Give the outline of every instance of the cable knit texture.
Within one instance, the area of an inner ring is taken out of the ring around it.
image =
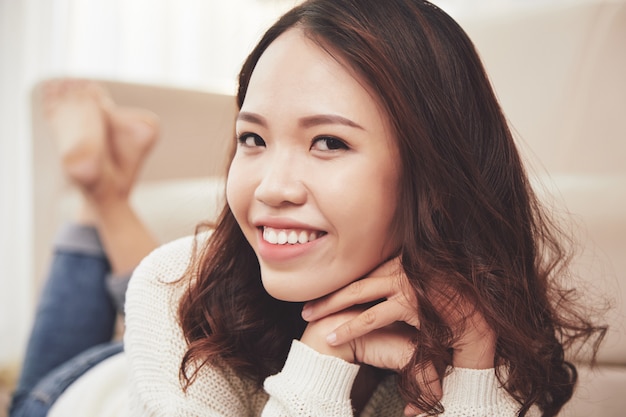
[[[142,261],[134,273],[127,294],[125,347],[128,365],[128,378],[129,404],[127,416],[188,416],[227,417],[260,416],[343,417],[354,416],[350,401],[350,391],[359,368],[338,358],[322,355],[298,341],[294,341],[282,371],[266,379],[263,389],[259,389],[249,380],[238,375],[228,366],[206,366],[201,369],[196,380],[185,394],[182,390],[179,378],[179,366],[187,347],[177,320],[177,308],[179,300],[189,283],[181,278],[189,262],[194,238],[188,237],[171,243],[159,248]],[[446,417],[498,417],[515,416],[518,406],[498,384],[494,370],[455,369],[445,378],[443,403]],[[404,404],[398,393],[395,377],[389,377],[381,382],[359,416],[366,417],[403,417]]]

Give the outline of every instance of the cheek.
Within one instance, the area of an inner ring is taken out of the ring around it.
[[[247,205],[250,200],[250,185],[246,179],[246,175],[240,168],[239,164],[233,161],[227,177],[226,188],[226,199],[236,219],[240,221],[241,216],[243,216],[246,210]]]
[[[395,212],[398,201],[398,175],[395,167],[388,164],[380,164],[372,163],[357,171],[359,175],[354,175],[345,182],[351,185],[341,191],[344,197],[340,200],[344,205],[344,211],[349,214],[368,220],[367,223],[383,223],[392,217]],[[346,200],[350,200],[356,204],[349,208],[345,207]]]
[[[236,198],[238,194],[238,185],[236,181],[230,173],[227,178],[226,187],[226,199],[228,204],[231,208],[231,210],[236,211],[237,202]]]
[[[388,256],[397,249],[398,241],[394,233],[393,224],[398,202],[398,176],[396,168],[390,164],[372,164],[359,166],[358,175],[342,178],[341,184],[350,184],[350,187],[339,187],[331,195],[327,194],[324,206],[327,215],[338,230],[343,251],[348,252],[353,261],[357,258],[361,261],[365,258],[372,258],[372,262],[376,262]],[[373,171],[372,166],[379,167]]]
[[[399,180],[396,168],[389,165],[387,169],[383,169],[364,179],[368,185],[367,192],[363,199],[367,202],[367,206],[363,206],[359,208],[354,207],[353,211],[358,219],[352,220],[360,222],[366,227],[371,238],[382,251],[385,252],[386,256],[390,255],[389,251],[394,251],[397,247],[397,239],[395,235],[393,226],[399,200],[398,195]]]

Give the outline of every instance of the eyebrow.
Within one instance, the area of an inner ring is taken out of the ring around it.
[[[304,128],[308,128],[321,125],[337,124],[356,128],[361,130],[365,130],[362,126],[351,120],[339,115],[331,114],[320,114],[318,115],[307,116],[299,119],[299,125]],[[265,118],[255,113],[247,112],[240,112],[237,117],[237,121],[244,121],[254,123],[267,128],[267,122]]]

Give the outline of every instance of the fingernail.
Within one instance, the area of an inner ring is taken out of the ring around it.
[[[336,333],[332,332],[334,333],[330,333],[326,338],[327,342],[332,345],[333,345],[336,343],[337,337]]]
[[[312,313],[312,309],[308,306],[305,306],[303,309],[301,314],[303,319],[308,321],[308,318],[310,318]]]

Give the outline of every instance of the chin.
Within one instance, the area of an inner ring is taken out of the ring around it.
[[[288,287],[290,286],[278,285],[277,283],[273,283],[269,285],[267,285],[264,280],[263,285],[267,293],[274,298],[282,301],[289,302],[306,302],[311,300],[312,298],[306,296],[305,291],[300,290]]]
[[[276,277],[275,274],[262,274],[262,283],[264,288],[269,295],[276,299],[287,302],[306,302],[320,297],[326,294],[326,292],[322,293],[311,291],[311,286],[294,284],[293,275],[290,275],[291,279],[287,277]]]

